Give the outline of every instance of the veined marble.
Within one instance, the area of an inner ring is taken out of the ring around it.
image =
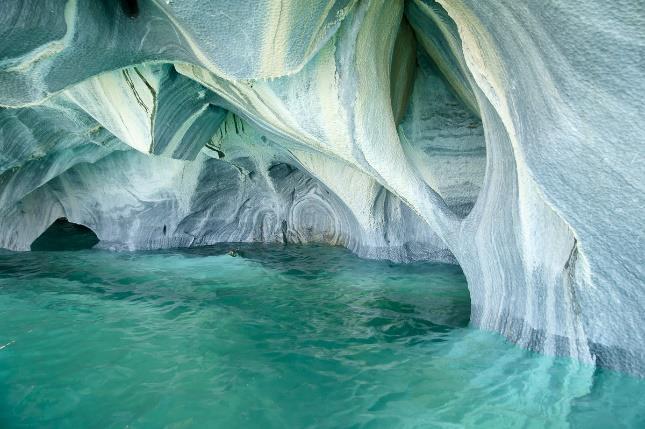
[[[645,375],[644,225],[641,214],[645,183],[642,124],[645,107],[645,4],[635,0],[623,0],[611,6],[597,0],[558,0],[538,5],[531,1],[423,0],[257,0],[245,2],[161,1],[5,0],[0,11],[0,247],[24,251],[56,219],[64,216],[95,231],[104,249],[141,249],[203,245],[222,241],[319,242],[345,246],[364,257],[409,261],[421,259],[459,262],[467,276],[472,300],[472,324],[501,333],[519,344],[545,353],[569,355],[588,362]]]

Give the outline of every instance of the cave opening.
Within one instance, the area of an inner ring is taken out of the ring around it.
[[[460,50],[461,40],[455,24],[440,5],[433,3],[431,7],[422,7],[411,1],[406,7],[394,50],[391,75],[392,105],[401,143],[410,163],[427,184],[442,197],[448,207],[459,217],[466,217],[474,206],[484,182],[486,166],[486,148],[483,125],[471,79]]]
[[[97,235],[89,228],[83,225],[69,222],[67,218],[63,217],[53,222],[31,245],[31,251],[66,251],[90,249],[99,242]]]

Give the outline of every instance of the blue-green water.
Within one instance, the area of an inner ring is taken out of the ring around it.
[[[433,264],[396,265],[385,262],[360,260],[344,249],[320,247],[245,246],[236,258],[225,254],[225,248],[129,253],[96,251],[0,253],[0,428],[442,428],[645,427],[645,381],[617,373],[583,366],[567,359],[546,357],[522,350],[496,335],[469,328],[469,295],[459,267]]]

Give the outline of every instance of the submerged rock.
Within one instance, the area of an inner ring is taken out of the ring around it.
[[[516,343],[545,353],[569,355],[585,361],[645,375],[644,226],[640,212],[645,204],[645,179],[642,128],[645,86],[645,5],[631,0],[609,7],[603,1],[561,0],[537,7],[528,1],[373,0],[212,2],[197,0],[114,2],[7,0],[0,5],[0,227],[0,247],[23,251],[59,217],[92,228],[99,240],[98,247],[113,249],[147,249],[231,242],[325,243],[344,246],[364,257],[398,261],[431,260],[459,262],[467,277],[472,300],[472,324],[502,333]]]

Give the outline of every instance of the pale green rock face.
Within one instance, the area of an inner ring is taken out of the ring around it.
[[[472,325],[500,333],[525,348],[645,375],[644,225],[641,214],[645,182],[643,149],[645,6],[639,0],[625,0],[611,6],[597,0],[559,0],[538,6],[531,1],[351,0],[162,1],[4,0],[0,5],[0,242],[0,248],[24,250],[59,217],[92,228],[104,249],[127,250],[198,246],[228,241],[253,242],[325,243],[344,246],[362,257],[398,261],[428,260],[460,263],[469,283]]]

